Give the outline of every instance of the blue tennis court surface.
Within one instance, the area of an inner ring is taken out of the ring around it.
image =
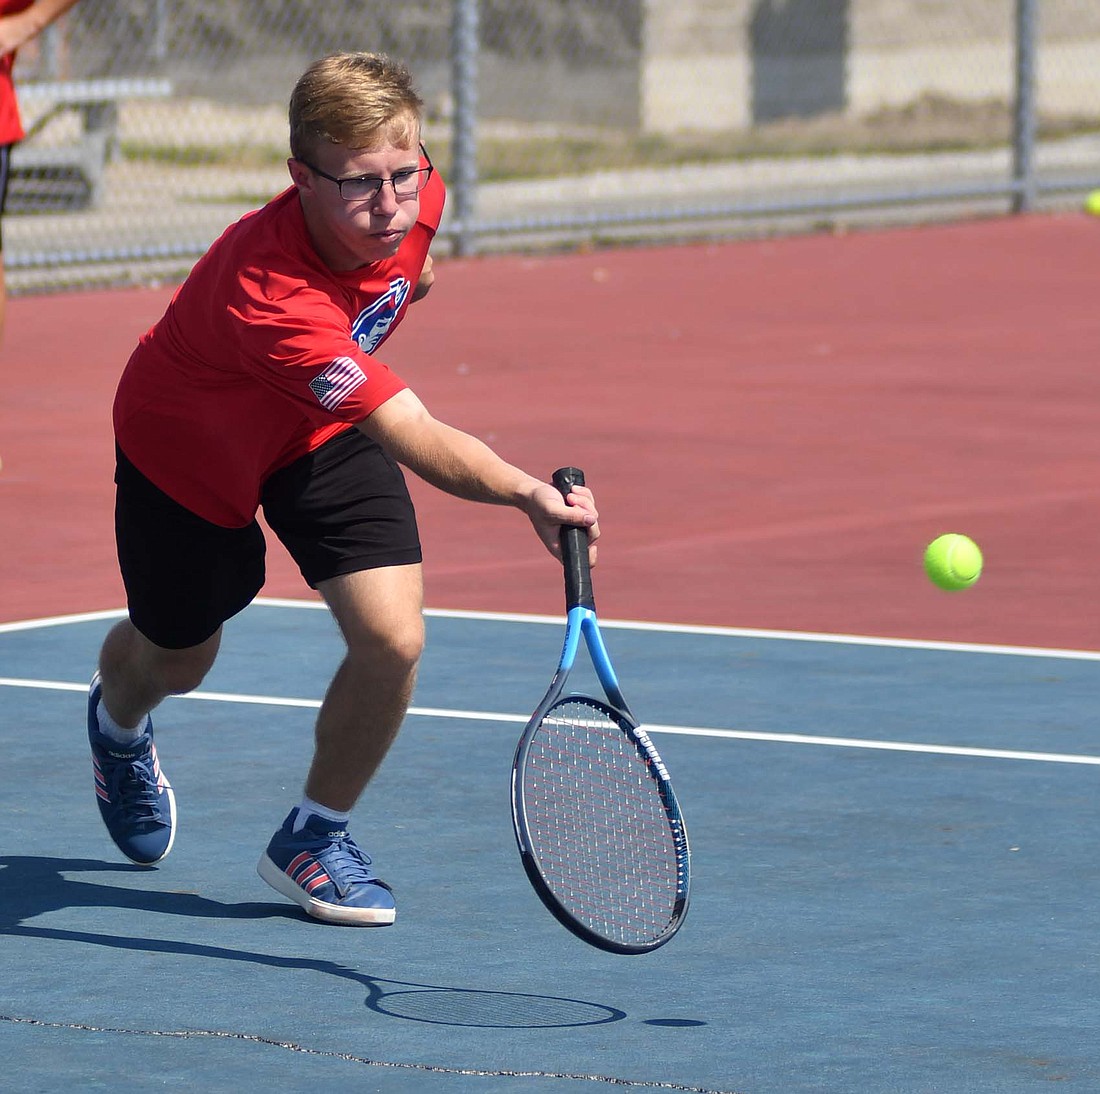
[[[299,795],[311,748],[312,717],[342,651],[328,614],[309,605],[261,600],[228,625],[220,661],[198,694],[165,702],[156,719],[160,757],[179,798],[180,828],[172,855],[154,870],[122,862],[98,820],[85,735],[85,686],[111,614],[0,626],[0,936],[0,1037],[12,1090],[113,1089],[561,1092],[611,1088],[787,1094],[794,1092],[991,1092],[1100,1088],[1097,988],[1100,976],[1098,655],[605,624],[605,634],[630,703],[654,733],[683,803],[693,844],[694,895],[686,926],[670,944],[648,957],[617,957],[585,947],[548,916],[526,882],[512,838],[507,785],[515,739],[556,665],[563,629],[561,620],[433,613],[413,714],[353,818],[352,830],[398,895],[397,925],[378,930],[321,926],[269,890],[254,873],[259,852]]]

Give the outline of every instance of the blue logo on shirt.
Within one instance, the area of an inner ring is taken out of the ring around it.
[[[370,354],[376,349],[388,332],[407,297],[411,286],[407,278],[399,277],[390,282],[388,291],[358,315],[352,327],[352,337],[364,353]]]

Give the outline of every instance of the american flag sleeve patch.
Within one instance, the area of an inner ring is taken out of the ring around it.
[[[367,380],[367,376],[355,361],[346,357],[338,357],[329,366],[309,383],[310,388],[318,400],[321,406],[330,411],[334,410],[353,392]]]

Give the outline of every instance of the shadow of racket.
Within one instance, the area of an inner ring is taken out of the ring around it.
[[[400,982],[353,972],[350,977],[365,984],[370,992],[364,1005],[374,1012],[396,1018],[430,1024],[487,1028],[551,1028],[598,1025],[622,1021],[627,1013],[609,1006],[576,999],[502,991],[472,989]]]

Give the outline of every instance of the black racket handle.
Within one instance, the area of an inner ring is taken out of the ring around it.
[[[566,603],[567,611],[579,606],[595,611],[595,606],[588,554],[588,537],[586,528],[570,525],[562,525],[560,532],[565,580]],[[577,468],[567,467],[553,472],[552,481],[565,498],[574,486],[585,485],[584,472]]]

